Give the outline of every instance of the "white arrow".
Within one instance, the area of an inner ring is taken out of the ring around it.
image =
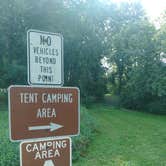
[[[63,126],[58,124],[52,123],[49,124],[51,125],[39,126],[34,126],[28,127],[28,130],[32,131],[39,130],[46,130],[46,129],[51,131],[51,132],[55,130],[57,130],[63,127]]]
[[[43,166],[54,166],[54,164],[52,160],[49,160],[45,161],[45,162]]]

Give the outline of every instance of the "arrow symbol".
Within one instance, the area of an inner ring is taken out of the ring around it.
[[[54,165],[52,160],[49,160],[45,161],[43,166],[54,166]]]
[[[51,132],[59,129],[63,127],[64,127],[64,126],[54,123],[50,123],[50,125],[38,126],[34,126],[28,127],[29,132],[30,131],[41,130],[50,130]]]

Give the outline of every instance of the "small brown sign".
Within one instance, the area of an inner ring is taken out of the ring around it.
[[[78,135],[80,126],[79,117],[80,116],[79,109],[80,104],[79,103],[79,88],[68,87],[48,88],[41,87],[19,86],[11,86],[9,89],[9,99],[10,121],[10,137],[12,141],[28,139],[41,138],[45,137],[60,136],[67,136]]]
[[[60,138],[56,139],[51,139],[34,141],[24,142],[20,144],[20,165],[23,166],[71,166],[71,139],[69,138]]]

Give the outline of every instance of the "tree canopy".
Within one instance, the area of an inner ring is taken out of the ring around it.
[[[6,88],[12,84],[27,84],[27,66],[26,43],[26,33],[28,29],[37,29],[39,30],[60,33],[64,36],[64,55],[65,85],[78,86],[81,90],[82,101],[86,103],[98,100],[100,102],[103,98],[105,93],[111,93],[111,95],[118,95],[121,100],[121,104],[128,108],[143,109],[153,112],[163,113],[166,107],[166,27],[166,15],[163,15],[161,27],[158,29],[149,21],[143,8],[139,2],[127,3],[127,2],[117,5],[113,3],[106,4],[99,0],[42,0],[38,1],[28,0],[8,0],[4,1],[0,0],[1,4],[0,11],[0,32],[1,30],[0,46],[1,50],[0,55],[0,88]],[[109,70],[106,69],[102,63],[102,58],[106,58],[109,65]],[[107,88],[109,84],[111,88]]]

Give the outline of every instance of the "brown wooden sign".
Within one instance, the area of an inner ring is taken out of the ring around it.
[[[79,118],[80,114],[79,113],[79,89],[71,87],[47,88],[41,87],[19,86],[11,86],[9,89],[9,105],[10,115],[9,119],[10,123],[10,137],[12,141],[28,139],[41,138],[45,137],[60,136],[67,136],[78,135],[80,126]]]
[[[69,138],[60,138],[56,139],[51,139],[36,141],[24,142],[20,144],[20,165],[23,166],[71,166],[71,139]]]

